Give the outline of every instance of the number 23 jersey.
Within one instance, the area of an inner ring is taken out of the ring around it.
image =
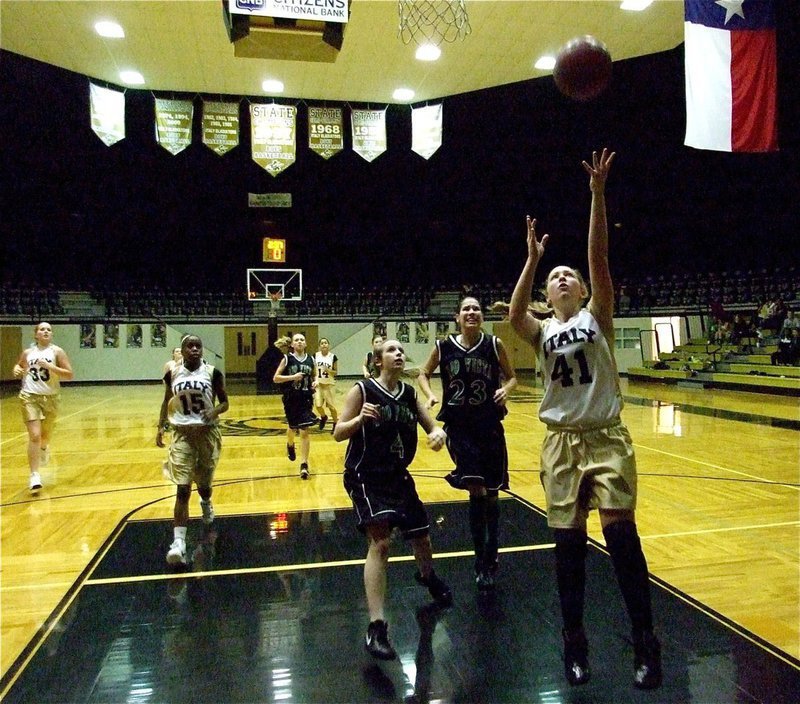
[[[583,309],[565,323],[553,317],[543,321],[539,357],[543,366],[544,394],[539,410],[539,419],[549,426],[563,426],[587,429],[608,425],[618,419],[622,408],[622,400],[619,388],[617,368],[613,355],[596,319],[587,309]]]
[[[212,366],[202,362],[196,370],[190,370],[181,364],[176,366],[169,374],[173,396],[169,403],[169,420],[172,426],[188,426],[211,425],[203,416],[201,412],[213,410],[214,406],[215,395],[213,382],[215,375],[220,375],[219,371]]]

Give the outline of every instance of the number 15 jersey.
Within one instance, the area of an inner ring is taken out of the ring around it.
[[[618,420],[622,407],[616,364],[613,355],[596,319],[587,309],[583,309],[564,324],[554,317],[543,321],[539,357],[543,367],[544,395],[539,410],[539,419],[549,426],[573,427],[588,429],[606,426]]]
[[[173,396],[169,403],[169,421],[171,425],[178,427],[210,425],[201,414],[204,410],[209,411],[214,409],[215,397],[213,378],[221,373],[211,365],[202,362],[196,370],[189,370],[182,364],[178,365],[168,374]]]

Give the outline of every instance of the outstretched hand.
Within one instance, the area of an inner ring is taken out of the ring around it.
[[[599,192],[604,189],[606,180],[613,160],[615,156],[615,152],[609,152],[608,148],[603,148],[600,156],[595,150],[592,154],[592,162],[591,166],[587,161],[582,161],[583,167],[590,176],[590,190],[593,192]]]
[[[526,216],[527,234],[528,258],[535,263],[539,261],[543,255],[546,244],[549,238],[548,234],[543,235],[541,240],[537,240],[535,231],[536,221],[529,215]]]

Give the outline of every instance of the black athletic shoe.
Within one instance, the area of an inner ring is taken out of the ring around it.
[[[335,430],[336,424],[337,426],[337,421],[335,421],[332,423],[331,432],[332,436]]]
[[[320,431],[324,430],[324,428],[327,422],[328,418],[327,416],[322,416],[319,420],[319,429]]]
[[[295,461],[296,457],[295,446],[293,445],[288,445],[287,443],[287,456],[290,461]]]
[[[565,628],[562,632],[564,643],[564,656],[565,676],[570,685],[574,686],[586,684],[591,677],[591,673],[588,661],[588,643],[583,630],[569,633]]]
[[[661,648],[658,639],[652,632],[645,632],[634,638],[634,685],[640,689],[656,689],[662,684]]]
[[[436,604],[441,607],[448,607],[452,605],[453,601],[452,593],[448,585],[441,580],[432,570],[427,578],[423,578],[419,572],[416,572],[415,579],[420,585],[427,587]]]
[[[306,481],[309,477],[310,472],[309,471],[308,464],[306,463],[301,463],[300,468],[300,478]]]
[[[382,660],[391,660],[396,659],[397,655],[395,650],[389,642],[388,637],[388,623],[384,620],[377,620],[369,623],[366,636],[365,647],[367,651],[372,657]]]

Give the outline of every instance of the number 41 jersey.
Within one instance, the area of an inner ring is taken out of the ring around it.
[[[564,324],[555,318],[550,318],[542,322],[542,334],[539,358],[543,366],[544,394],[539,410],[539,419],[549,426],[575,427],[586,429],[601,427],[612,423],[619,417],[622,407],[616,364],[608,343],[593,315],[587,309],[583,309]]]
[[[170,374],[170,383],[173,394],[169,404],[169,422],[174,426],[188,426],[209,425],[200,413],[204,410],[212,410],[214,406],[213,376],[220,373],[211,365],[202,362],[196,370],[189,370],[182,364],[176,366]]]

